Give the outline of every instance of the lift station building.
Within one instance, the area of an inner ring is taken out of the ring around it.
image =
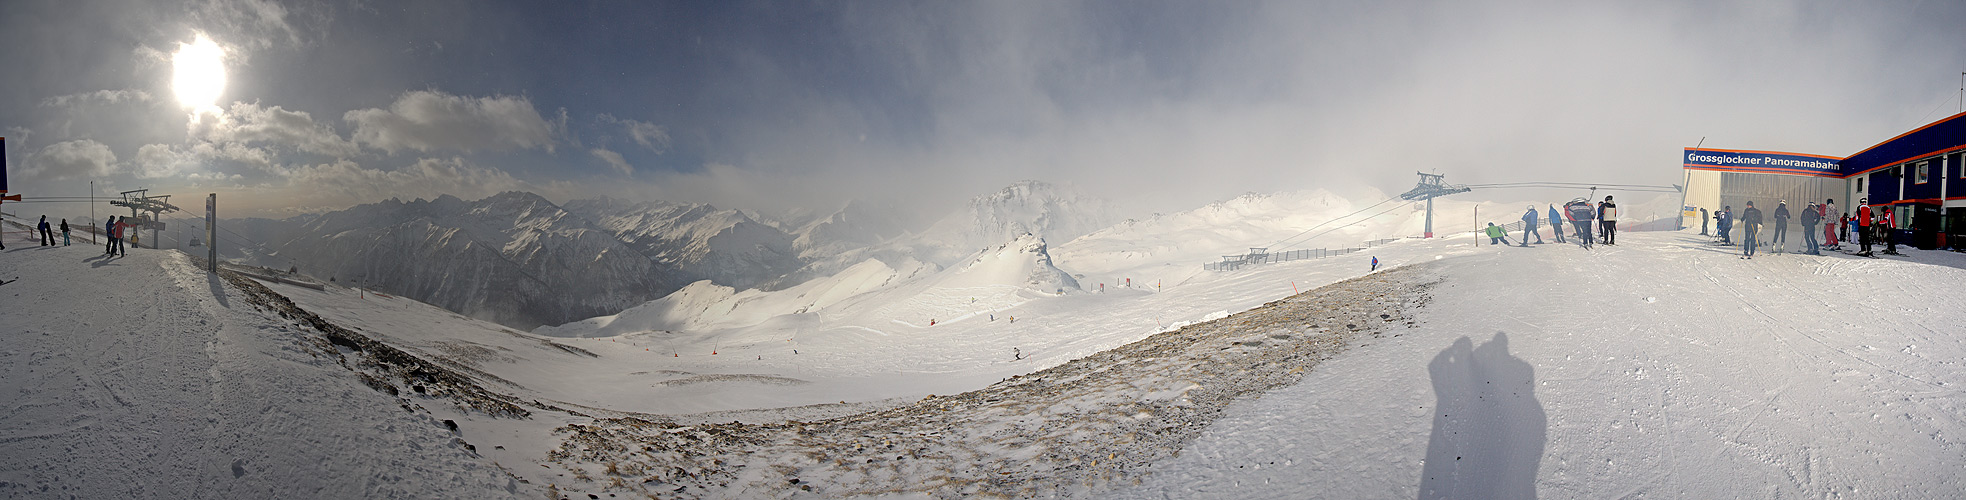
[[[1843,214],[1855,215],[1859,200],[1867,198],[1874,211],[1891,210],[1897,225],[1891,233],[1901,243],[1927,249],[1966,246],[1966,165],[1962,165],[1962,151],[1966,151],[1966,113],[1959,113],[1912,130],[1845,157],[1785,152],[1699,148],[1687,148],[1682,152],[1685,181],[1684,225],[1694,228],[1702,223],[1699,209],[1715,212],[1730,206],[1737,215],[1750,200],[1770,218],[1778,201],[1786,200],[1791,211],[1799,211],[1810,202],[1822,203],[1833,198],[1840,213],[1830,214],[1829,220],[1839,220]]]

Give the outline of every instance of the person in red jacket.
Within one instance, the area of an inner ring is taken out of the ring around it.
[[[1877,226],[1881,236],[1886,246],[1885,254],[1890,255],[1903,255],[1896,251],[1895,238],[1896,226],[1894,212],[1896,211],[1889,207],[1885,207],[1882,211],[1880,222]]]
[[[1871,229],[1872,212],[1866,198],[1859,200],[1860,205],[1856,215],[1856,223],[1858,227],[1858,233],[1860,244],[1860,250],[1859,255],[1872,256],[1873,235]]]

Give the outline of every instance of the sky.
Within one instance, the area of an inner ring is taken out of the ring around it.
[[[830,210],[852,198],[939,211],[1024,178],[1066,184],[1136,211],[1178,211],[1243,193],[1318,188],[1397,193],[1413,187],[1416,170],[1443,173],[1449,183],[1560,182],[1654,185],[1678,184],[1680,148],[1696,146],[1845,155],[1961,110],[1958,93],[1966,66],[1966,3],[1948,1],[1862,2],[1261,2],[902,2],[639,2],[26,0],[0,7],[0,121],[12,194],[86,197],[146,187],[194,210],[203,193],[218,193],[226,216],[284,217],[394,198],[481,197],[509,190],[533,191],[556,201],[602,196],[708,203],[724,208]],[[55,205],[6,205],[11,214]],[[223,68],[223,89],[210,84],[215,66]]]

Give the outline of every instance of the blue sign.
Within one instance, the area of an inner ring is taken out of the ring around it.
[[[1682,165],[1687,169],[1759,173],[1772,173],[1832,177],[1840,177],[1842,158],[1828,156],[1781,152],[1685,148]]]

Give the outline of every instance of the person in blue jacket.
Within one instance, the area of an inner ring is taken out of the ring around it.
[[[1548,207],[1548,216],[1547,220],[1552,229],[1554,241],[1558,243],[1566,243],[1563,233],[1563,220],[1557,208],[1552,204]]]
[[[1535,235],[1537,244],[1543,244],[1540,234],[1537,230],[1539,226],[1538,212],[1532,205],[1528,205],[1526,214],[1521,218],[1524,222],[1524,233],[1521,246],[1528,247],[1530,235]]]

